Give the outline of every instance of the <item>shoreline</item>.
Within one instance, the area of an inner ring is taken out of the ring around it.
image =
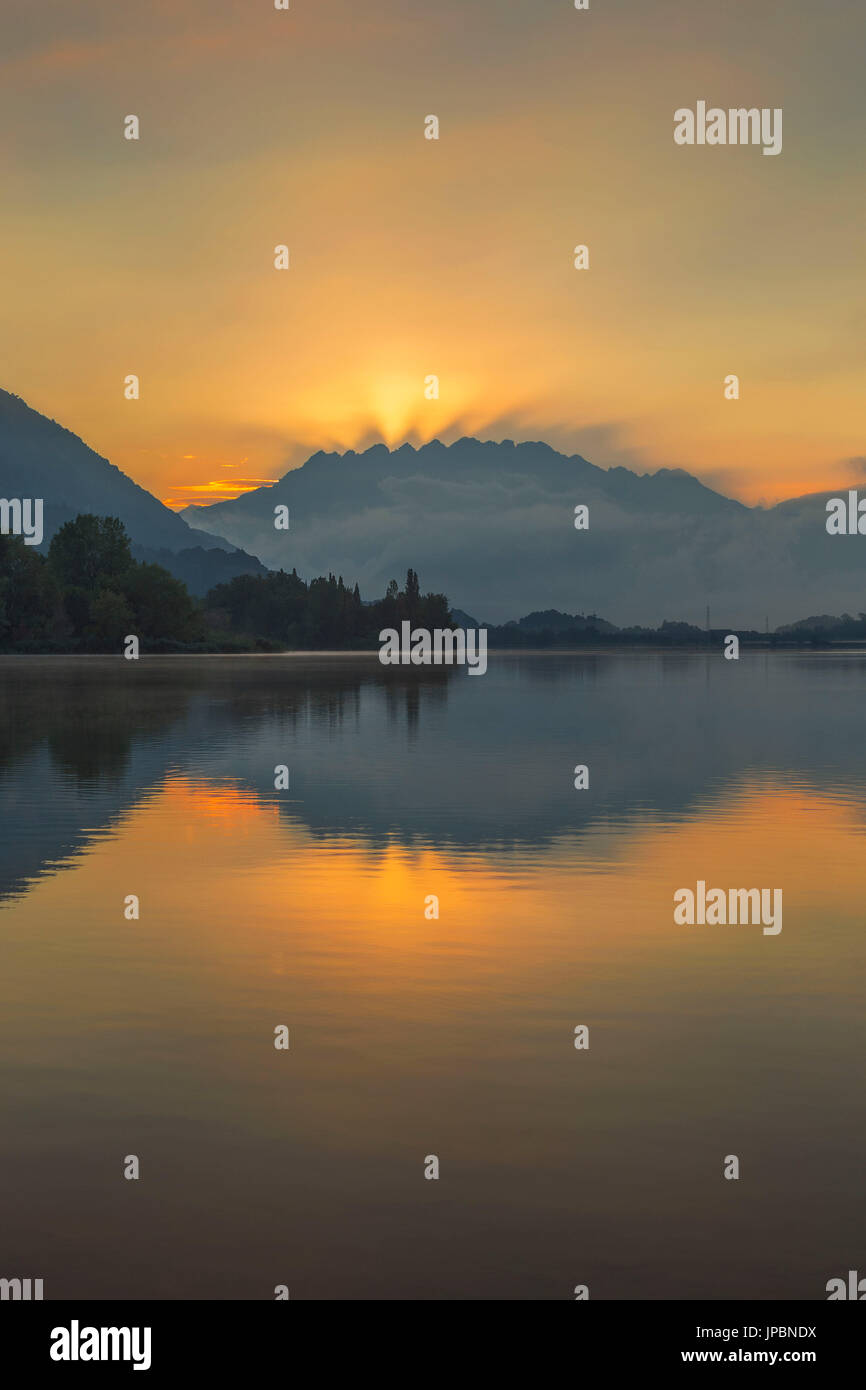
[[[489,657],[536,657],[625,654],[635,652],[639,653],[697,655],[724,655],[718,642],[702,644],[693,643],[612,642],[550,647],[489,647]],[[257,659],[368,659],[382,665],[378,649],[289,649],[273,651],[143,651],[137,660]],[[769,653],[775,652],[820,655],[866,655],[866,642],[742,642],[745,651]],[[9,651],[0,653],[0,662],[24,660],[57,661],[107,661],[128,663],[122,652],[51,651],[47,652]],[[398,663],[396,668],[405,671],[429,669],[449,669],[448,663]],[[453,663],[454,669],[458,669],[460,663]]]

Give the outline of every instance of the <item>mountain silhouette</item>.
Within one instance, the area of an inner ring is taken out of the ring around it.
[[[263,572],[264,568],[254,557],[245,555],[224,538],[190,527],[185,520],[85,444],[78,436],[29,407],[21,398],[0,389],[0,497],[44,499],[44,550],[59,527],[81,513],[116,516],[122,521],[132,541],[136,558],[161,563],[186,582],[193,577],[192,589],[199,593],[240,573]]]
[[[464,437],[448,447],[436,440],[417,449],[407,444],[393,451],[379,444],[361,453],[318,453],[275,483],[232,501],[185,509],[183,516],[193,524],[211,526],[273,567],[297,568],[300,574],[341,573],[367,596],[378,595],[412,563],[428,588],[497,624],[533,609],[601,613],[617,625],[657,625],[667,618],[705,625],[705,608],[710,605],[713,626],[756,628],[793,621],[806,612],[856,610],[866,575],[866,539],[827,535],[825,501],[839,490],[801,498],[766,509],[727,498],[679,468],[641,475],[623,467],[603,469],[576,455],[568,457],[542,443],[484,442]],[[580,503],[589,507],[589,529],[575,530],[574,510]],[[289,507],[290,530],[274,529],[274,507]]]
[[[306,578],[334,572],[375,600],[411,566],[420,572],[425,590],[439,592],[489,623],[502,623],[531,612],[600,613],[617,626],[656,626],[666,619],[704,626],[709,605],[713,627],[760,628],[798,621],[805,612],[859,612],[866,584],[866,537],[827,535],[826,500],[846,494],[848,486],[789,500],[770,508],[752,507],[722,495],[679,468],[639,474],[623,467],[604,469],[577,455],[565,456],[544,443],[484,442],[469,438],[390,450],[382,443],[360,453],[317,453],[277,482],[230,501],[173,512],[71,432],[0,390],[0,496],[44,498],[45,546],[59,526],[82,511],[121,517],[139,559],[158,560],[199,594],[237,574],[296,568]],[[575,506],[589,507],[588,529],[574,529]],[[275,507],[289,507],[289,530],[275,527]]]

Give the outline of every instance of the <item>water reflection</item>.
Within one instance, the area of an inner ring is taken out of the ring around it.
[[[456,851],[548,845],[562,832],[651,814],[686,815],[734,786],[741,775],[755,773],[830,793],[842,786],[856,796],[866,781],[866,748],[860,736],[866,659],[755,655],[737,666],[703,654],[629,654],[498,657],[482,681],[468,682],[464,671],[383,669],[373,657],[153,659],[136,667],[120,660],[8,659],[0,662],[0,805],[13,830],[0,849],[0,898],[63,861],[176,771],[249,790],[319,836],[353,834],[375,842],[448,844]],[[590,790],[576,794],[571,770],[579,762],[591,766]],[[290,792],[274,795],[274,767],[290,766]]]
[[[134,673],[116,663],[3,664],[4,911],[0,915],[0,1048],[16,1062],[1,1075],[4,1263],[46,1279],[47,1297],[268,1297],[285,1282],[295,1298],[568,1298],[579,1281],[596,1297],[823,1298],[826,1279],[857,1265],[866,1232],[859,1193],[863,1161],[864,757],[857,735],[866,668],[860,660],[763,658],[737,671],[703,657],[632,655],[497,660],[482,681],[437,671],[432,681],[350,658],[149,663]],[[783,887],[785,930],[675,928],[671,893],[696,881]],[[142,1182],[124,1183],[121,1158],[134,1151],[142,1160]],[[573,791],[574,763],[590,764],[590,792]],[[722,1180],[723,1157],[740,1155],[741,1182]],[[291,1052],[273,1051],[273,1028],[291,1027]],[[440,1183],[422,1179],[427,1153],[441,1158]],[[291,767],[290,791],[274,791],[275,764]],[[577,1023],[591,1027],[589,1052],[571,1046]],[[124,920],[123,901],[139,895],[141,919]],[[430,894],[439,898],[439,918],[424,916]]]

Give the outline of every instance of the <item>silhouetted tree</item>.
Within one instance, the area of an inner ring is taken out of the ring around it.
[[[20,538],[0,535],[0,642],[5,646],[28,640],[39,641],[50,636],[59,606],[59,589],[43,557]]]
[[[100,517],[90,514],[81,514],[58,529],[49,546],[49,563],[59,583],[65,588],[78,587],[86,591],[96,589],[102,582],[114,580],[130,569],[134,563],[131,555],[129,539],[121,521],[113,517]]]
[[[383,600],[364,606],[357,582],[350,590],[341,576],[329,575],[304,584],[293,571],[291,576],[281,573],[262,576],[240,576],[211,590],[205,602],[210,619],[248,637],[281,643],[290,647],[370,647],[377,643],[380,629],[397,625],[408,616],[430,628],[450,626],[450,614],[446,596],[430,594],[421,597],[417,573],[411,569],[407,576],[408,591],[402,594],[392,579]]]
[[[112,590],[103,589],[95,598],[89,606],[89,619],[87,634],[95,644],[119,647],[125,636],[131,632],[142,631],[142,625],[135,622],[131,607],[124,596]]]
[[[146,638],[157,639],[168,639],[181,642],[194,642],[203,639],[204,627],[197,606],[182,581],[176,578],[160,565],[135,563],[122,577],[118,589],[133,616],[131,630]],[[120,613],[116,607],[107,611]]]

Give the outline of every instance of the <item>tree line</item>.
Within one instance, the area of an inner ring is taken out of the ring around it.
[[[212,627],[293,649],[377,648],[379,631],[408,620],[417,626],[429,629],[452,626],[447,597],[441,594],[422,594],[417,573],[409,568],[403,590],[391,579],[384,599],[364,604],[357,584],[348,587],[341,576],[313,579],[308,585],[294,571],[240,576],[211,590],[205,601],[206,615]]]
[[[403,591],[393,579],[382,601],[363,603],[357,583],[351,588],[333,574],[305,583],[295,571],[239,576],[211,590],[203,601],[196,600],[181,581],[160,565],[135,561],[123,523],[116,518],[85,514],[58,528],[45,556],[18,537],[0,535],[0,651],[117,652],[127,634],[136,634],[145,650],[225,651],[378,647],[378,631],[408,619],[418,626],[432,628],[452,625],[446,596],[421,593],[417,572],[409,568]]]

